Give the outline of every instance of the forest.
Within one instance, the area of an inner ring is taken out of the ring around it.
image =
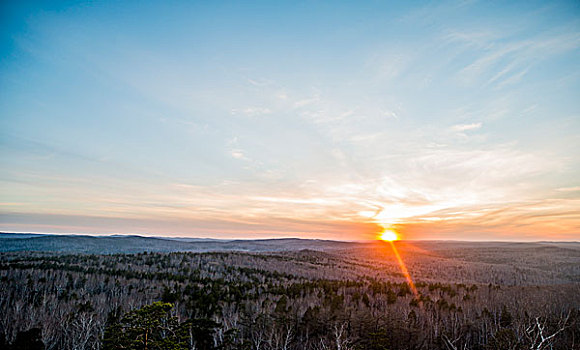
[[[18,251],[0,253],[0,349],[230,349],[267,350],[284,349],[388,350],[417,349],[580,349],[580,248],[578,244],[484,244],[449,242],[395,243],[413,280],[407,280],[388,244],[378,243],[337,245],[336,249],[273,251],[144,252],[133,254],[94,254]]]

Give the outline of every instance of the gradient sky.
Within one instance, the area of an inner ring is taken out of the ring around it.
[[[12,1],[0,2],[0,36],[0,227],[1,231],[73,233],[124,233],[225,238],[302,237],[353,240],[373,238],[382,227],[394,227],[407,239],[508,240],[580,240],[580,5],[579,1],[446,2],[234,1],[47,1]]]

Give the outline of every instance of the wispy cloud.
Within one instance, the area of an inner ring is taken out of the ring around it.
[[[580,186],[576,186],[572,187],[564,187],[556,189],[556,191],[563,192],[575,192],[580,191]]]
[[[517,40],[500,40],[494,37],[488,37],[489,41],[487,45],[483,44],[477,45],[481,52],[478,58],[461,69],[457,76],[462,83],[468,85],[478,83],[487,78],[486,84],[496,84],[500,87],[519,82],[534,66],[552,56],[556,56],[580,48],[580,33],[564,33],[557,35],[540,35],[536,37]],[[473,41],[469,41],[470,46]]]
[[[240,110],[236,109],[232,109],[232,114],[236,114],[241,113],[247,116],[252,117],[257,117],[270,114],[272,113],[272,109],[265,107],[248,107]]]
[[[462,132],[466,131],[479,129],[482,127],[482,123],[480,122],[476,123],[464,124],[453,125],[452,130],[458,132]]]
[[[404,223],[398,225],[399,229],[405,232],[410,236],[421,237],[428,234],[439,239],[453,239],[459,236],[463,237],[475,234],[482,240],[498,239],[503,240],[544,240],[548,239],[563,240],[575,240],[580,233],[579,216],[580,201],[576,199],[546,199],[542,200],[519,201],[507,203],[496,203],[485,205],[464,207],[459,213],[454,209],[435,212],[431,216],[410,218]],[[546,237],[546,232],[551,233]]]
[[[236,159],[246,160],[248,159],[244,154],[243,150],[239,149],[232,149],[230,152],[231,156]]]

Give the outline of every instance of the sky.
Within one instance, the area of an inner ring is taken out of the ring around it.
[[[296,237],[347,240],[374,239],[383,228],[395,228],[404,240],[580,240],[580,3],[576,1],[432,1],[14,1],[1,1],[0,7],[0,231],[17,232],[163,235],[185,237],[240,238]]]

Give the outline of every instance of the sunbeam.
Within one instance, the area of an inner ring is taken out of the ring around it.
[[[416,299],[420,301],[418,292],[411,276],[409,272],[394,243],[394,241],[388,241],[397,259],[397,261],[402,272],[410,288]]]

